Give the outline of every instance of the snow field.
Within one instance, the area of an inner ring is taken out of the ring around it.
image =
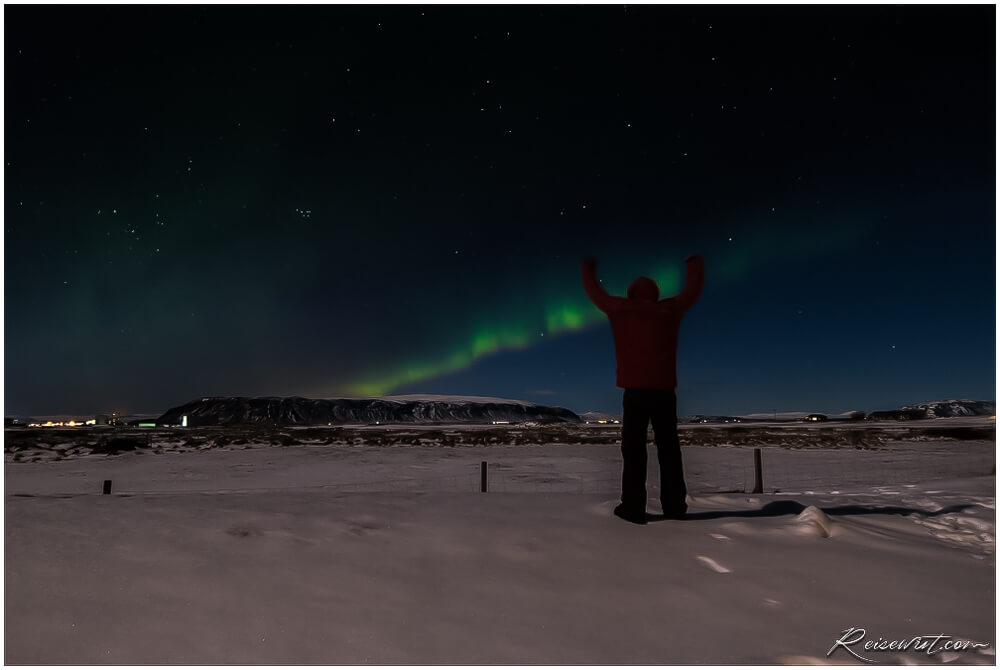
[[[539,447],[442,448],[266,447],[153,455],[89,456],[60,462],[5,465],[6,664],[259,664],[616,664],[853,662],[843,649],[824,657],[844,629],[854,626],[886,639],[936,633],[993,643],[995,578],[995,478],[988,476],[871,486],[864,479],[789,493],[691,493],[690,520],[631,525],[613,517],[614,491],[550,492],[542,480],[567,472],[617,472],[617,450],[606,446],[550,445]],[[481,459],[536,478],[532,490],[477,492]],[[992,649],[956,655],[878,652],[886,662],[994,664]],[[468,476],[475,489],[412,491],[363,483]],[[959,442],[942,459],[965,459],[979,469],[982,449]],[[687,468],[704,468],[711,484],[712,460],[729,458],[725,449],[689,458]],[[808,468],[816,477],[844,455],[818,449]],[[114,478],[116,495],[94,494],[105,478]],[[804,451],[776,450],[767,461],[804,456]],[[649,512],[657,513],[656,490],[650,487]]]

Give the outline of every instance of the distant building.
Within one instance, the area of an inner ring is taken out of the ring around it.
[[[103,414],[95,416],[95,425],[110,425],[110,416]]]
[[[819,422],[820,421],[827,421],[828,419],[827,415],[821,414],[811,414],[806,417],[807,421]]]

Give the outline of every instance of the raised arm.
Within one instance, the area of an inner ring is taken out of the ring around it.
[[[691,256],[686,259],[686,276],[684,288],[681,293],[676,296],[677,305],[685,311],[689,309],[696,303],[700,296],[704,285],[704,258],[701,254],[695,256]]]
[[[614,301],[614,297],[607,293],[600,284],[596,275],[596,259],[592,258],[588,258],[583,261],[582,268],[582,279],[584,288],[589,298],[599,310],[607,313],[611,307]]]

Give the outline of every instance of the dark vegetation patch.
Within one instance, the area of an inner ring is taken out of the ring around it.
[[[987,426],[951,426],[949,427],[930,427],[924,430],[924,435],[930,438],[941,438],[959,440],[986,440],[995,441],[995,428]]]
[[[13,462],[31,462],[43,454],[42,460],[58,460],[88,453],[114,455],[150,449],[153,453],[173,453],[211,448],[247,449],[266,446],[323,448],[327,446],[444,447],[525,446],[549,444],[615,446],[620,444],[620,426],[536,423],[532,425],[478,426],[465,428],[419,425],[400,427],[353,426],[312,426],[308,427],[250,426],[139,429],[135,428],[99,429],[22,429],[5,431],[4,447],[8,459]],[[741,447],[764,446],[800,449],[824,448],[885,449],[900,441],[952,440],[959,442],[972,440],[995,441],[995,427],[991,425],[909,425],[899,423],[873,425],[844,424],[769,426],[734,425],[714,426],[679,426],[679,439],[683,446],[728,446]]]
[[[123,436],[121,437],[115,437],[100,441],[91,447],[92,453],[101,454],[118,454],[133,451],[140,449],[150,448],[151,441],[140,436]]]

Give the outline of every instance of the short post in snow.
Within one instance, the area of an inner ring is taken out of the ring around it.
[[[103,485],[103,494],[107,495],[112,493],[112,480],[104,480]]]
[[[481,492],[485,493],[488,491],[487,462],[483,461],[481,464]]]
[[[763,493],[762,461],[761,448],[757,447],[754,450],[754,488],[752,492],[756,494],[760,494]]]

